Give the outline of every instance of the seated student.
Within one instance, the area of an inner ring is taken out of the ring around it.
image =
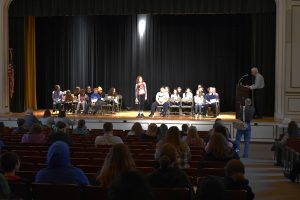
[[[82,170],[78,168],[73,167],[70,160],[70,154],[69,145],[66,143],[61,141],[57,141],[50,146],[47,155],[47,167],[39,171],[36,176],[35,181],[37,183],[42,183],[65,184],[73,184],[80,185],[84,186],[89,185],[88,179]]]
[[[300,135],[299,128],[296,122],[295,121],[291,121],[288,125],[288,128],[287,133],[285,133],[281,139],[282,140],[275,141],[275,142],[273,146],[275,147],[273,147],[275,151],[276,163],[275,165],[277,166],[281,166],[283,165],[282,160],[282,154],[286,145],[288,140],[295,140],[300,139]]]
[[[254,199],[255,196],[250,186],[249,187],[249,182],[245,177],[245,169],[244,164],[239,160],[234,160],[236,159],[229,161],[226,165],[224,169],[225,169],[224,185],[226,190],[246,190],[247,192],[247,200],[251,200]]]
[[[80,93],[81,92],[81,88],[78,86],[76,86],[74,92],[75,93],[73,93],[75,98],[78,98],[78,96]]]
[[[115,104],[118,104],[119,102],[119,98],[117,97],[119,97],[117,93],[116,88],[113,87],[109,89],[108,94],[108,98],[110,101],[114,101]]]
[[[11,199],[17,199],[16,197],[20,197],[25,200],[31,200],[31,193],[30,186],[30,182],[17,175],[16,174],[20,167],[20,161],[19,157],[16,153],[12,152],[5,152],[1,157],[1,168],[3,171],[4,178],[8,181],[8,184],[10,184],[11,188],[12,195],[14,198]],[[15,183],[21,183],[25,184],[24,192],[23,190],[22,193],[15,193],[13,185]]]
[[[157,126],[155,123],[151,123],[150,125],[149,123],[148,129],[145,133],[141,134],[141,139],[144,140],[157,140],[158,127]]]
[[[228,129],[224,126],[220,124],[216,124],[214,127],[213,132],[212,134],[217,133],[219,133],[223,135],[226,140],[227,145],[228,149],[235,150],[236,146],[234,142],[230,140],[227,130]],[[208,141],[206,148],[206,150],[209,146],[210,142]]]
[[[135,171],[136,169],[135,163],[133,159],[129,149],[126,145],[122,144],[115,144],[110,150],[106,156],[104,163],[101,170],[100,171],[96,177],[96,185],[100,185],[100,186],[105,188],[109,188],[114,180],[120,176],[123,172],[130,171]]]
[[[198,90],[197,91],[195,97],[194,95],[195,111],[195,116],[197,119],[199,115],[202,116],[206,116],[207,112],[207,106],[205,98],[203,93]]]
[[[157,170],[152,173],[148,175],[148,180],[150,184],[153,188],[188,188],[192,191],[193,190],[192,185],[188,177],[184,171],[178,168],[178,155],[177,150],[172,144],[168,143],[162,145],[159,152],[157,156],[157,160],[159,161],[159,167]]]
[[[180,136],[180,132],[178,128],[179,127],[173,126],[168,129],[166,137],[158,142],[156,145],[156,149],[155,158],[157,161],[160,154],[161,149],[163,145],[168,143],[173,145],[176,149],[179,157],[178,158],[178,166],[181,168],[187,168],[189,167],[189,163],[191,156],[190,149],[188,145],[184,142],[181,141]]]
[[[179,106],[180,104],[181,99],[180,95],[176,89],[175,90],[174,88],[173,93],[171,96],[170,103],[171,105],[175,105]]]
[[[219,96],[217,92],[216,94],[216,89],[214,87],[210,87],[208,88],[208,92],[205,96],[205,99],[208,105],[208,106],[212,108],[212,110],[214,117],[217,117],[217,105],[219,101]]]
[[[139,172],[133,171],[127,171],[129,172],[124,172],[119,175],[113,182],[111,187],[109,188],[108,195],[108,200],[155,200],[152,190],[150,186],[146,180],[143,175],[142,176]]]
[[[25,121],[24,126],[26,129],[30,129],[33,124],[40,123],[40,122],[37,118],[33,113],[33,109],[32,108],[28,108],[25,113],[24,119]]]
[[[85,120],[84,119],[80,119],[78,122],[78,124],[76,130],[75,128],[73,132],[74,134],[85,135],[89,133],[89,131],[86,126],[85,124]]]
[[[116,136],[113,135],[113,124],[110,122],[105,122],[103,125],[103,129],[104,133],[103,136],[97,136],[95,139],[95,146],[102,145],[112,145],[116,144],[123,143],[122,139],[120,137]]]
[[[58,109],[60,111],[62,109],[63,97],[63,93],[60,89],[60,85],[55,85],[54,90],[52,93],[53,108],[53,112],[57,111],[55,110]]]
[[[90,107],[92,107],[93,111],[92,113],[95,114],[99,111],[97,110],[101,110],[102,104],[103,104],[101,95],[98,93],[98,89],[96,88],[94,88],[94,91],[92,95],[91,96],[90,102],[89,103],[86,107],[84,113],[87,114]]]
[[[191,146],[195,146],[199,147],[204,148],[205,146],[204,140],[201,138],[200,137],[198,133],[197,128],[194,126],[190,126],[192,127],[189,127],[188,131],[187,136],[184,141],[188,144],[187,145]]]
[[[225,198],[225,188],[221,178],[220,177],[212,176],[205,176],[202,181],[198,183],[197,189],[196,196],[195,200],[224,200]]]
[[[212,129],[209,130],[209,132],[208,136],[204,139],[206,143],[208,143],[210,136],[215,132],[215,128],[218,126],[222,126],[226,128],[227,135],[226,138],[232,138],[231,135],[231,134],[228,128],[226,127],[225,126],[223,120],[220,118],[216,118]]]
[[[38,120],[40,120],[42,125],[47,128],[52,128],[52,127],[55,123],[54,124],[54,119],[51,115],[50,109],[49,111],[48,109],[44,111],[44,113],[43,117]]]
[[[57,122],[54,128],[53,132],[51,132],[48,136],[48,138],[46,143],[51,145],[57,141],[62,141],[70,145],[73,144],[72,138],[66,133],[66,124],[64,122],[58,121],[60,122]]]
[[[159,134],[157,136],[157,140],[159,141],[163,139],[163,137],[164,139],[166,135],[168,130],[168,126],[165,124],[161,124],[159,128],[158,129]]]
[[[88,96],[89,95],[85,94],[85,90],[83,88],[81,91],[80,89],[80,93],[77,96],[77,107],[76,111],[78,115],[79,114],[80,108],[81,106],[84,113],[86,110],[86,106],[88,102],[89,101],[90,101]]]
[[[89,98],[90,99],[93,92],[92,91],[91,86],[88,86],[86,89],[86,94]]]
[[[185,92],[186,93],[183,93],[182,101],[188,103],[192,101],[193,99],[193,93],[192,93],[190,88],[187,88]]]
[[[72,112],[72,113],[76,111],[73,110],[73,104],[74,98],[70,90],[67,90],[65,95],[63,99],[64,109],[65,111]]]
[[[156,101],[152,103],[151,110],[151,115],[150,113],[149,117],[153,117],[155,112],[157,108],[157,106],[163,106],[163,108],[160,114],[160,115],[164,117],[164,115],[165,117],[169,106],[169,97],[165,91],[165,87],[162,86],[160,89],[160,90],[156,95]]]
[[[137,136],[141,136],[145,132],[142,126],[139,122],[135,122],[132,127],[130,131],[128,132],[128,136],[131,135]]]
[[[189,127],[188,124],[182,124],[182,131],[180,132],[180,136],[182,140],[186,140],[185,139],[187,136],[188,131]]]
[[[59,112],[58,117],[54,119],[55,124],[60,121],[61,122],[65,123],[67,129],[68,128],[72,128],[70,127],[74,125],[74,121],[72,121],[68,118],[66,116],[65,110],[64,112],[63,110]]]
[[[44,144],[45,144],[46,140],[46,136],[43,132],[42,128],[40,124],[33,124],[29,132],[24,134],[22,137],[21,142],[21,143]]]
[[[182,97],[183,99],[183,93],[182,88],[178,86],[177,88],[176,88],[178,93],[181,99]]]
[[[215,132],[216,133],[212,134],[210,138],[208,147],[206,148],[206,152],[203,159],[205,161],[228,161],[232,159],[238,158],[238,157],[235,152],[228,148],[228,143],[226,140],[226,139],[221,133]]]
[[[18,127],[13,129],[12,132],[14,134],[23,134],[29,132],[27,131],[29,130],[24,127],[25,121],[23,118],[19,118],[18,117],[17,122]]]

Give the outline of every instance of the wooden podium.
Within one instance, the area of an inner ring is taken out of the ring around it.
[[[245,99],[250,97],[250,89],[247,88],[241,85],[237,85],[236,88],[236,102],[235,104],[236,118],[240,110],[241,105],[244,105]]]

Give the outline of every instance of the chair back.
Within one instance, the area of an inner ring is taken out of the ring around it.
[[[187,188],[154,188],[153,190],[155,197],[156,200],[175,200],[173,199],[180,200],[189,200],[190,198],[190,190]]]
[[[245,190],[226,190],[225,193],[225,200],[247,200],[247,191]]]
[[[98,186],[88,186],[83,189],[83,198],[81,199],[86,200],[96,200],[103,199],[103,200],[107,199],[107,190]]]

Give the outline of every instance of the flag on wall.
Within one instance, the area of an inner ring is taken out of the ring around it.
[[[14,74],[13,59],[13,51],[11,47],[9,50],[9,59],[8,74],[9,84],[9,88],[10,100],[13,96],[14,92]]]

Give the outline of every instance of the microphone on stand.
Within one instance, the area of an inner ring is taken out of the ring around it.
[[[244,78],[249,76],[249,74],[247,74],[243,75],[240,79],[239,78],[238,85],[242,85],[241,82]]]

